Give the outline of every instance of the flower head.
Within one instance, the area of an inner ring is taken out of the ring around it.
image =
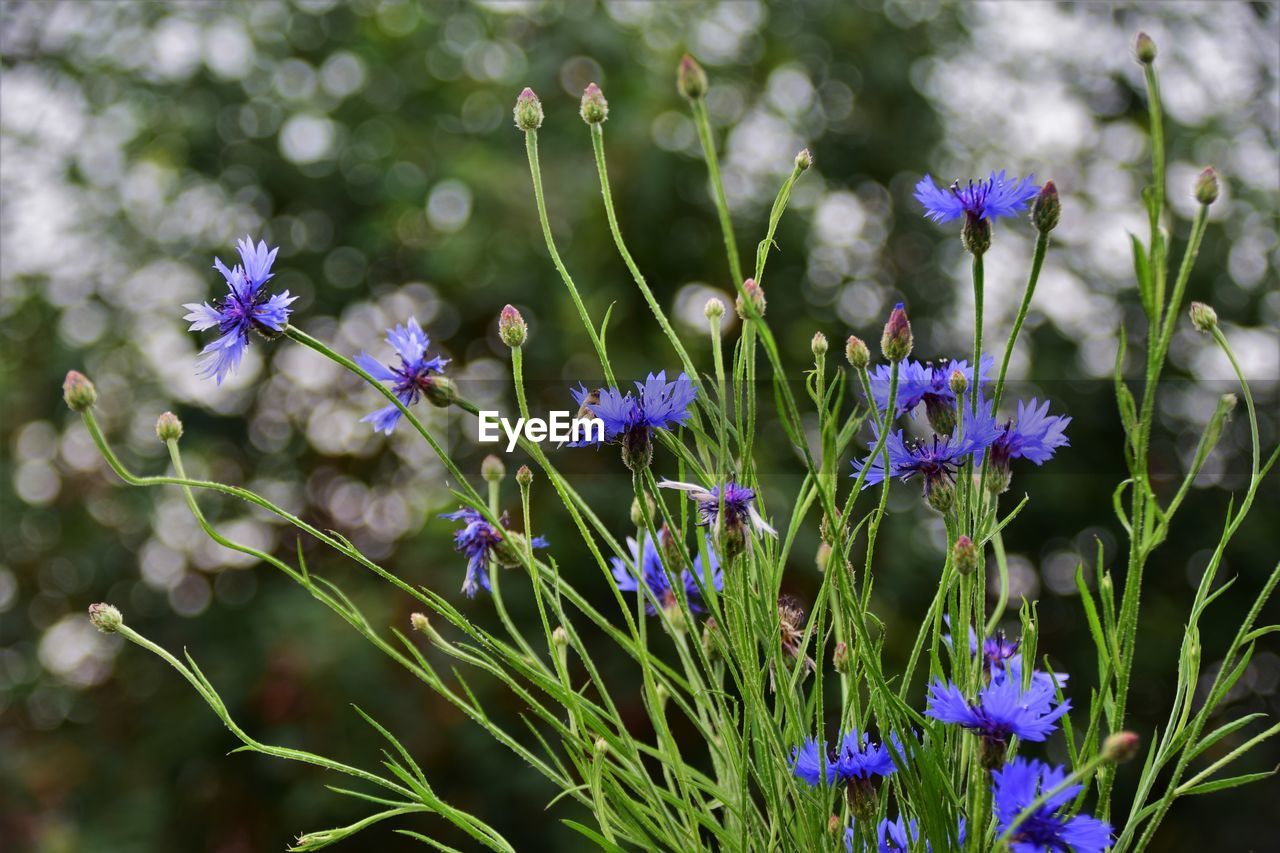
[[[1081,792],[1081,785],[1068,785],[1050,797],[1014,828],[1010,836],[1010,849],[1016,853],[1056,853],[1068,850],[1078,853],[1101,853],[1112,843],[1111,825],[1087,815],[1070,815],[1069,803]],[[1064,768],[1016,757],[1012,762],[992,773],[994,810],[1000,832],[1007,830],[1021,813],[1041,795],[1065,781],[1067,774]]]
[[[1007,177],[1005,171],[993,172],[984,180],[971,180],[964,186],[957,180],[944,189],[938,187],[927,173],[916,185],[915,198],[925,207],[927,218],[940,223],[954,220],[963,216],[973,220],[987,220],[1017,215],[1040,190],[1032,174],[1021,180]]]
[[[426,351],[430,344],[429,338],[422,330],[415,318],[410,317],[407,326],[398,325],[387,332],[387,339],[398,355],[399,365],[384,365],[364,352],[356,356],[355,362],[375,379],[392,383],[393,393],[406,407],[415,404],[423,394],[433,395],[442,379],[431,374],[441,374],[448,360],[440,357],[427,357]],[[402,415],[400,408],[390,404],[367,415],[360,421],[370,422],[375,430],[389,435],[393,432]]]
[[[913,413],[922,402],[931,424],[937,432],[950,434],[954,428],[958,397],[951,386],[951,375],[957,371],[963,376],[967,386],[972,387],[975,381],[974,370],[965,360],[948,360],[935,363],[908,359],[900,363],[895,415]],[[878,365],[869,375],[872,396],[879,411],[883,412],[888,405],[891,368],[887,365]],[[976,381],[985,384],[994,360],[988,355],[982,357]]]
[[[897,765],[889,748],[879,743],[872,742],[864,732],[853,729],[842,737],[834,758],[829,754],[826,742],[818,739],[807,739],[802,746],[794,748],[792,752],[792,765],[794,775],[813,786],[826,782],[844,783],[888,776],[897,771]],[[903,747],[896,735],[891,735],[891,740],[899,754],[903,753]]]
[[[1058,447],[1069,446],[1069,441],[1065,434],[1065,429],[1072,420],[1069,416],[1048,415],[1049,403],[1046,399],[1042,404],[1033,397],[1029,402],[1019,400],[1016,417],[1007,421],[990,445],[992,474],[991,489],[996,492],[1003,492],[1008,486],[1010,478],[1010,464],[1013,459],[1023,458],[1040,465],[1052,457]]]
[[[1019,685],[1023,683],[1023,661],[1020,638],[1010,638],[1000,629],[979,643],[977,635],[971,625],[968,630],[968,641],[970,655],[980,658],[986,680],[990,682],[1008,679]],[[1070,675],[1064,672],[1048,672],[1032,669],[1031,681],[1052,693],[1059,687],[1065,687]],[[944,634],[942,639],[949,647],[953,639],[950,634]],[[950,616],[944,616],[944,620],[950,626]]]
[[[464,522],[463,526],[454,533],[455,550],[468,558],[467,570],[462,587],[463,594],[473,598],[480,588],[489,590],[488,566],[491,558],[503,565],[518,565],[518,559],[511,549],[511,538],[517,535],[506,529],[509,523],[505,514],[499,519],[500,526],[493,525],[477,510],[465,507],[454,512],[442,514],[442,518]],[[530,540],[529,545],[534,548],[545,548],[549,544],[543,536],[536,536]]]
[[[926,715],[943,722],[957,724],[973,731],[983,739],[984,757],[988,767],[999,766],[1010,738],[1014,736],[1026,741],[1044,741],[1056,728],[1057,720],[1070,709],[1069,699],[1056,704],[1056,692],[1053,685],[1034,680],[1025,691],[1019,681],[1006,677],[991,682],[980,691],[976,701],[969,701],[958,686],[948,682],[934,681],[930,686]]]
[[[723,487],[713,486],[708,489],[696,484],[663,479],[658,487],[685,491],[698,506],[699,525],[743,535],[749,529],[759,535],[776,536],[776,530],[768,524],[755,508],[755,490],[732,482],[726,483]]]
[[[629,537],[627,541],[632,557],[631,564],[618,557],[611,558],[612,572],[618,589],[624,591],[640,591],[641,581],[663,608],[678,608],[678,598],[672,583],[672,578],[664,565],[661,550],[650,536],[644,535],[642,545]],[[719,562],[708,544],[709,565],[705,567],[700,554],[692,558],[692,571],[687,569],[681,572],[679,582],[683,585],[690,610],[697,613],[703,610],[701,593],[695,578],[700,578],[704,585],[720,590],[723,584],[723,578]],[[657,612],[652,603],[646,602],[646,612],[653,614]]]
[[[183,304],[190,311],[183,319],[191,321],[190,331],[201,331],[216,327],[221,335],[201,351],[199,370],[201,375],[214,377],[219,385],[227,375],[237,367],[249,342],[249,331],[255,331],[267,338],[277,337],[286,328],[290,312],[289,305],[297,299],[287,292],[270,295],[263,286],[274,274],[270,271],[279,248],[269,250],[264,240],[255,246],[248,235],[237,243],[242,263],[228,269],[216,256],[214,266],[223,276],[228,286],[229,293],[216,307],[206,303]]]
[[[623,447],[623,459],[637,471],[647,466],[651,452],[651,431],[684,424],[689,415],[689,410],[696,397],[696,387],[683,372],[672,382],[666,381],[665,370],[649,375],[645,381],[635,383],[636,391],[624,393],[612,387],[589,392],[584,385],[570,391],[580,407],[580,416],[594,415],[604,423],[604,442],[618,442]],[[584,444],[597,442],[578,442]]]
[[[876,831],[877,853],[909,853],[914,850],[918,850],[919,830],[917,822],[913,819],[909,821],[900,816],[894,820],[884,819],[877,824]],[[856,837],[854,827],[850,826],[846,831],[846,848],[851,853]],[[963,845],[965,838],[965,823],[962,817],[959,822],[958,835],[954,840]],[[923,849],[927,851],[933,851],[930,843],[926,842]]]

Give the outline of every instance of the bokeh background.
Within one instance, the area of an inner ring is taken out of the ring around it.
[[[130,465],[151,473],[166,467],[153,421],[171,407],[186,421],[185,455],[193,472],[261,490],[416,582],[456,591],[464,564],[451,552],[448,483],[430,451],[406,432],[386,441],[356,419],[381,402],[352,378],[289,342],[255,342],[238,374],[220,388],[193,373],[199,337],[185,331],[180,304],[220,295],[212,256],[231,257],[234,238],[249,232],[280,246],[276,285],[297,295],[295,322],[343,351],[385,353],[382,329],[416,314],[469,397],[509,408],[508,365],[494,325],[500,307],[514,302],[532,325],[527,366],[542,408],[566,407],[565,386],[592,375],[589,344],[544,251],[512,103],[525,84],[543,96],[542,156],[553,229],[595,317],[613,305],[611,350],[622,375],[677,366],[609,240],[577,98],[588,81],[601,83],[612,107],[605,134],[622,228],[651,285],[709,367],[701,310],[707,296],[731,292],[693,127],[674,87],[674,68],[685,49],[704,61],[739,241],[749,251],[797,149],[811,147],[817,164],[799,183],[770,264],[768,317],[798,377],[814,330],[875,340],[889,305],[907,300],[921,356],[967,352],[972,302],[956,234],[923,221],[909,190],[925,170],[947,180],[1003,168],[1057,180],[1065,211],[1013,369],[1021,392],[1041,394],[1073,415],[1072,446],[1042,471],[1019,472],[1014,488],[1033,500],[1007,533],[1016,595],[1039,601],[1042,643],[1086,702],[1091,662],[1072,579],[1078,561],[1123,564],[1109,496],[1121,477],[1119,425],[1108,380],[1119,325],[1141,332],[1126,231],[1146,233],[1137,195],[1146,178],[1145,104],[1130,39],[1141,28],[1156,38],[1168,119],[1171,206],[1187,216],[1195,172],[1212,162],[1226,177],[1189,294],[1215,305],[1258,394],[1265,445],[1276,442],[1280,21],[1275,3],[803,2],[280,2],[59,2],[0,4],[0,738],[0,848],[43,851],[280,850],[299,832],[357,820],[364,807],[325,790],[319,770],[228,752],[234,741],[192,691],[160,661],[91,630],[84,607],[108,599],[142,632],[172,649],[187,646],[255,737],[375,765],[380,741],[348,706],[354,700],[404,739],[445,797],[492,823],[524,850],[580,847],[558,820],[576,816],[539,778],[385,660],[287,580],[205,540],[175,491],[124,489],[106,469],[58,389],[66,369],[83,368],[98,385],[100,418]],[[1247,480],[1247,429],[1233,422],[1148,572],[1133,725],[1145,734],[1164,721],[1186,608],[1229,499]],[[1175,485],[1218,395],[1232,388],[1227,363],[1183,322],[1174,340],[1152,461],[1164,489]],[[882,539],[875,607],[888,624],[890,656],[924,608],[941,559],[942,526],[902,487]],[[1274,783],[1180,803],[1157,842],[1158,850],[1266,849],[1274,831]],[[1205,670],[1276,560],[1274,476],[1228,554],[1224,576],[1237,578],[1207,621]],[[1032,235],[1024,221],[999,226],[988,265],[988,340],[1002,341],[1024,279]],[[379,625],[405,626],[411,603],[353,567],[311,548],[311,569],[339,582]],[[588,458],[557,455],[620,533],[627,529],[628,485],[612,455]],[[294,533],[242,506],[206,496],[208,510],[232,537],[288,555]],[[1233,712],[1280,711],[1280,656],[1263,642],[1233,698]],[[544,501],[534,521],[581,588],[601,584],[564,516]],[[787,518],[797,465],[784,454],[763,457],[773,518]],[[786,582],[802,599],[817,587],[816,530],[804,532]],[[519,703],[492,683],[474,680],[498,717],[518,727]],[[464,470],[477,474],[483,452],[457,423],[449,441]],[[348,842],[347,849],[409,849],[386,825]],[[443,823],[426,817],[406,826],[467,846]],[[1280,760],[1268,746],[1244,762],[1256,771]],[[463,605],[486,620],[486,600]]]

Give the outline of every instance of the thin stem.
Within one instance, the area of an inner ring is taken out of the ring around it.
[[[692,111],[713,191],[713,200],[715,204],[723,236],[731,277],[739,287],[742,283],[743,277],[737,245],[733,232],[732,223],[721,177],[714,140],[705,101],[701,99],[691,101]]]

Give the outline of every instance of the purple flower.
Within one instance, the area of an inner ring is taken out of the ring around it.
[[[834,759],[828,756],[826,743],[817,739],[807,739],[801,747],[794,748],[792,752],[793,775],[814,786],[825,782],[852,783],[867,782],[876,777],[886,777],[898,769],[892,751],[882,744],[871,742],[866,734],[854,729],[843,736]],[[899,755],[905,754],[902,744],[896,735],[891,735],[891,740]]]
[[[807,739],[802,746],[793,748],[792,753],[792,764],[793,774],[811,786],[817,786],[834,780],[836,771],[835,762],[829,757],[825,741],[814,739]]]
[[[513,534],[507,530],[508,522],[505,514],[499,519],[501,527],[490,524],[478,510],[464,507],[455,512],[442,514],[442,518],[465,522],[454,534],[455,550],[467,556],[468,562],[462,590],[466,596],[472,599],[480,588],[490,590],[488,567],[491,557],[502,565],[519,565],[519,558],[510,549],[509,539]],[[543,536],[532,537],[530,544],[533,548],[545,548],[549,544]]]
[[[198,362],[200,375],[214,377],[219,386],[229,373],[237,368],[249,341],[249,333],[252,329],[270,340],[286,329],[290,310],[288,306],[297,299],[286,292],[276,295],[269,294],[262,286],[274,275],[270,270],[279,248],[269,250],[264,240],[255,247],[248,235],[237,243],[242,263],[229,270],[216,256],[214,266],[223,276],[228,286],[228,294],[217,307],[204,303],[183,304],[190,311],[183,319],[191,321],[190,331],[201,331],[216,327],[221,336],[203,348]]]
[[[661,553],[651,537],[644,535],[642,547],[630,536],[627,541],[632,557],[631,565],[619,557],[611,558],[612,572],[618,589],[626,592],[639,590],[641,581],[663,608],[673,608],[678,606],[677,594],[671,583],[671,578],[664,566]],[[701,555],[696,555],[692,561],[692,572],[687,569],[681,572],[680,580],[683,585],[690,610],[694,612],[702,612],[702,597],[695,577],[718,590],[722,589],[723,577],[719,563],[708,542],[709,571],[704,566]],[[646,612],[653,615],[657,611],[651,602],[646,602]]]
[[[375,379],[392,383],[393,392],[406,407],[415,404],[424,393],[430,394],[438,380],[430,374],[441,374],[448,360],[440,357],[427,358],[426,351],[430,344],[428,336],[424,333],[415,318],[410,317],[407,327],[398,325],[387,332],[387,340],[398,354],[399,364],[386,366],[364,352],[355,357],[356,363]],[[370,422],[375,430],[391,435],[403,413],[394,405],[389,405],[366,415],[360,422]]]
[[[1005,170],[993,172],[987,180],[969,181],[966,187],[956,181],[945,189],[939,188],[927,173],[915,187],[915,198],[924,206],[927,218],[940,223],[951,221],[964,216],[977,220],[1016,216],[1040,190],[1032,174],[1022,179],[1008,179]]]
[[[1103,853],[1112,842],[1112,829],[1109,824],[1087,815],[1071,816],[1069,805],[1082,789],[1080,785],[1069,785],[1050,797],[1014,829],[1010,837],[1010,848],[1017,853],[1057,853],[1069,850],[1073,853]],[[1000,833],[1010,827],[1020,813],[1030,806],[1041,794],[1054,788],[1068,778],[1064,768],[1016,757],[1011,763],[992,773],[994,809]]]
[[[723,491],[723,513],[726,527],[742,530],[749,524],[758,534],[776,536],[776,530],[767,523],[754,507],[755,490],[730,482],[725,484]],[[718,485],[707,489],[695,484],[664,479],[657,486],[687,492],[690,498],[698,504],[699,525],[717,528],[721,513],[721,489]]]
[[[948,418],[954,422],[957,399],[949,384],[952,372],[960,371],[971,388],[974,383],[974,369],[964,360],[949,360],[937,363],[907,359],[900,364],[895,416],[913,411],[924,402],[931,424]],[[889,365],[878,365],[869,375],[872,395],[878,411],[883,412],[888,404],[891,369]],[[987,383],[987,375],[993,364],[991,355],[983,355],[978,377],[983,384]]]
[[[1048,416],[1049,401],[1039,402],[1033,397],[1029,402],[1019,400],[1016,418],[1006,421],[990,448],[991,455],[988,487],[998,495],[1007,489],[1011,479],[1011,463],[1014,458],[1025,458],[1039,466],[1052,457],[1058,447],[1070,445],[1064,431],[1071,421],[1071,416]]]
[[[977,700],[970,702],[956,685],[935,680],[930,686],[926,716],[972,730],[982,738],[984,750],[983,756],[987,767],[999,766],[1009,739],[1014,736],[1026,741],[1042,742],[1057,728],[1056,723],[1071,707],[1068,699],[1055,706],[1056,692],[1052,685],[1035,681],[1024,691],[1019,681],[1007,677],[992,681],[979,692]]]
[[[1002,630],[997,632],[982,641],[981,648],[982,663],[988,682],[1009,678],[1018,684],[1022,683],[1023,664],[1020,639],[1009,639]],[[1032,669],[1032,681],[1038,682],[1051,691],[1058,687],[1065,687],[1070,675],[1062,672],[1049,673],[1036,669]],[[979,656],[979,645],[976,633],[971,625],[968,630],[970,655]],[[952,642],[951,634],[944,634],[942,639],[949,647]],[[950,617],[944,615],[944,621],[950,626]]]
[[[604,442],[618,442],[622,447],[624,461],[635,470],[643,469],[650,460],[652,431],[684,424],[689,415],[689,410],[696,397],[696,387],[683,372],[673,381],[667,383],[664,370],[651,375],[643,382],[635,382],[637,391],[624,393],[612,387],[591,392],[582,385],[570,391],[580,407],[580,416],[593,415],[604,423]]]

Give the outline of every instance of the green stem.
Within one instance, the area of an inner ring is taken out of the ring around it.
[[[737,245],[733,232],[732,223],[718,163],[718,159],[708,113],[703,99],[691,100],[691,107],[713,190],[713,198],[717,211],[729,264],[730,274],[736,285],[740,287],[743,281],[743,277]]]

